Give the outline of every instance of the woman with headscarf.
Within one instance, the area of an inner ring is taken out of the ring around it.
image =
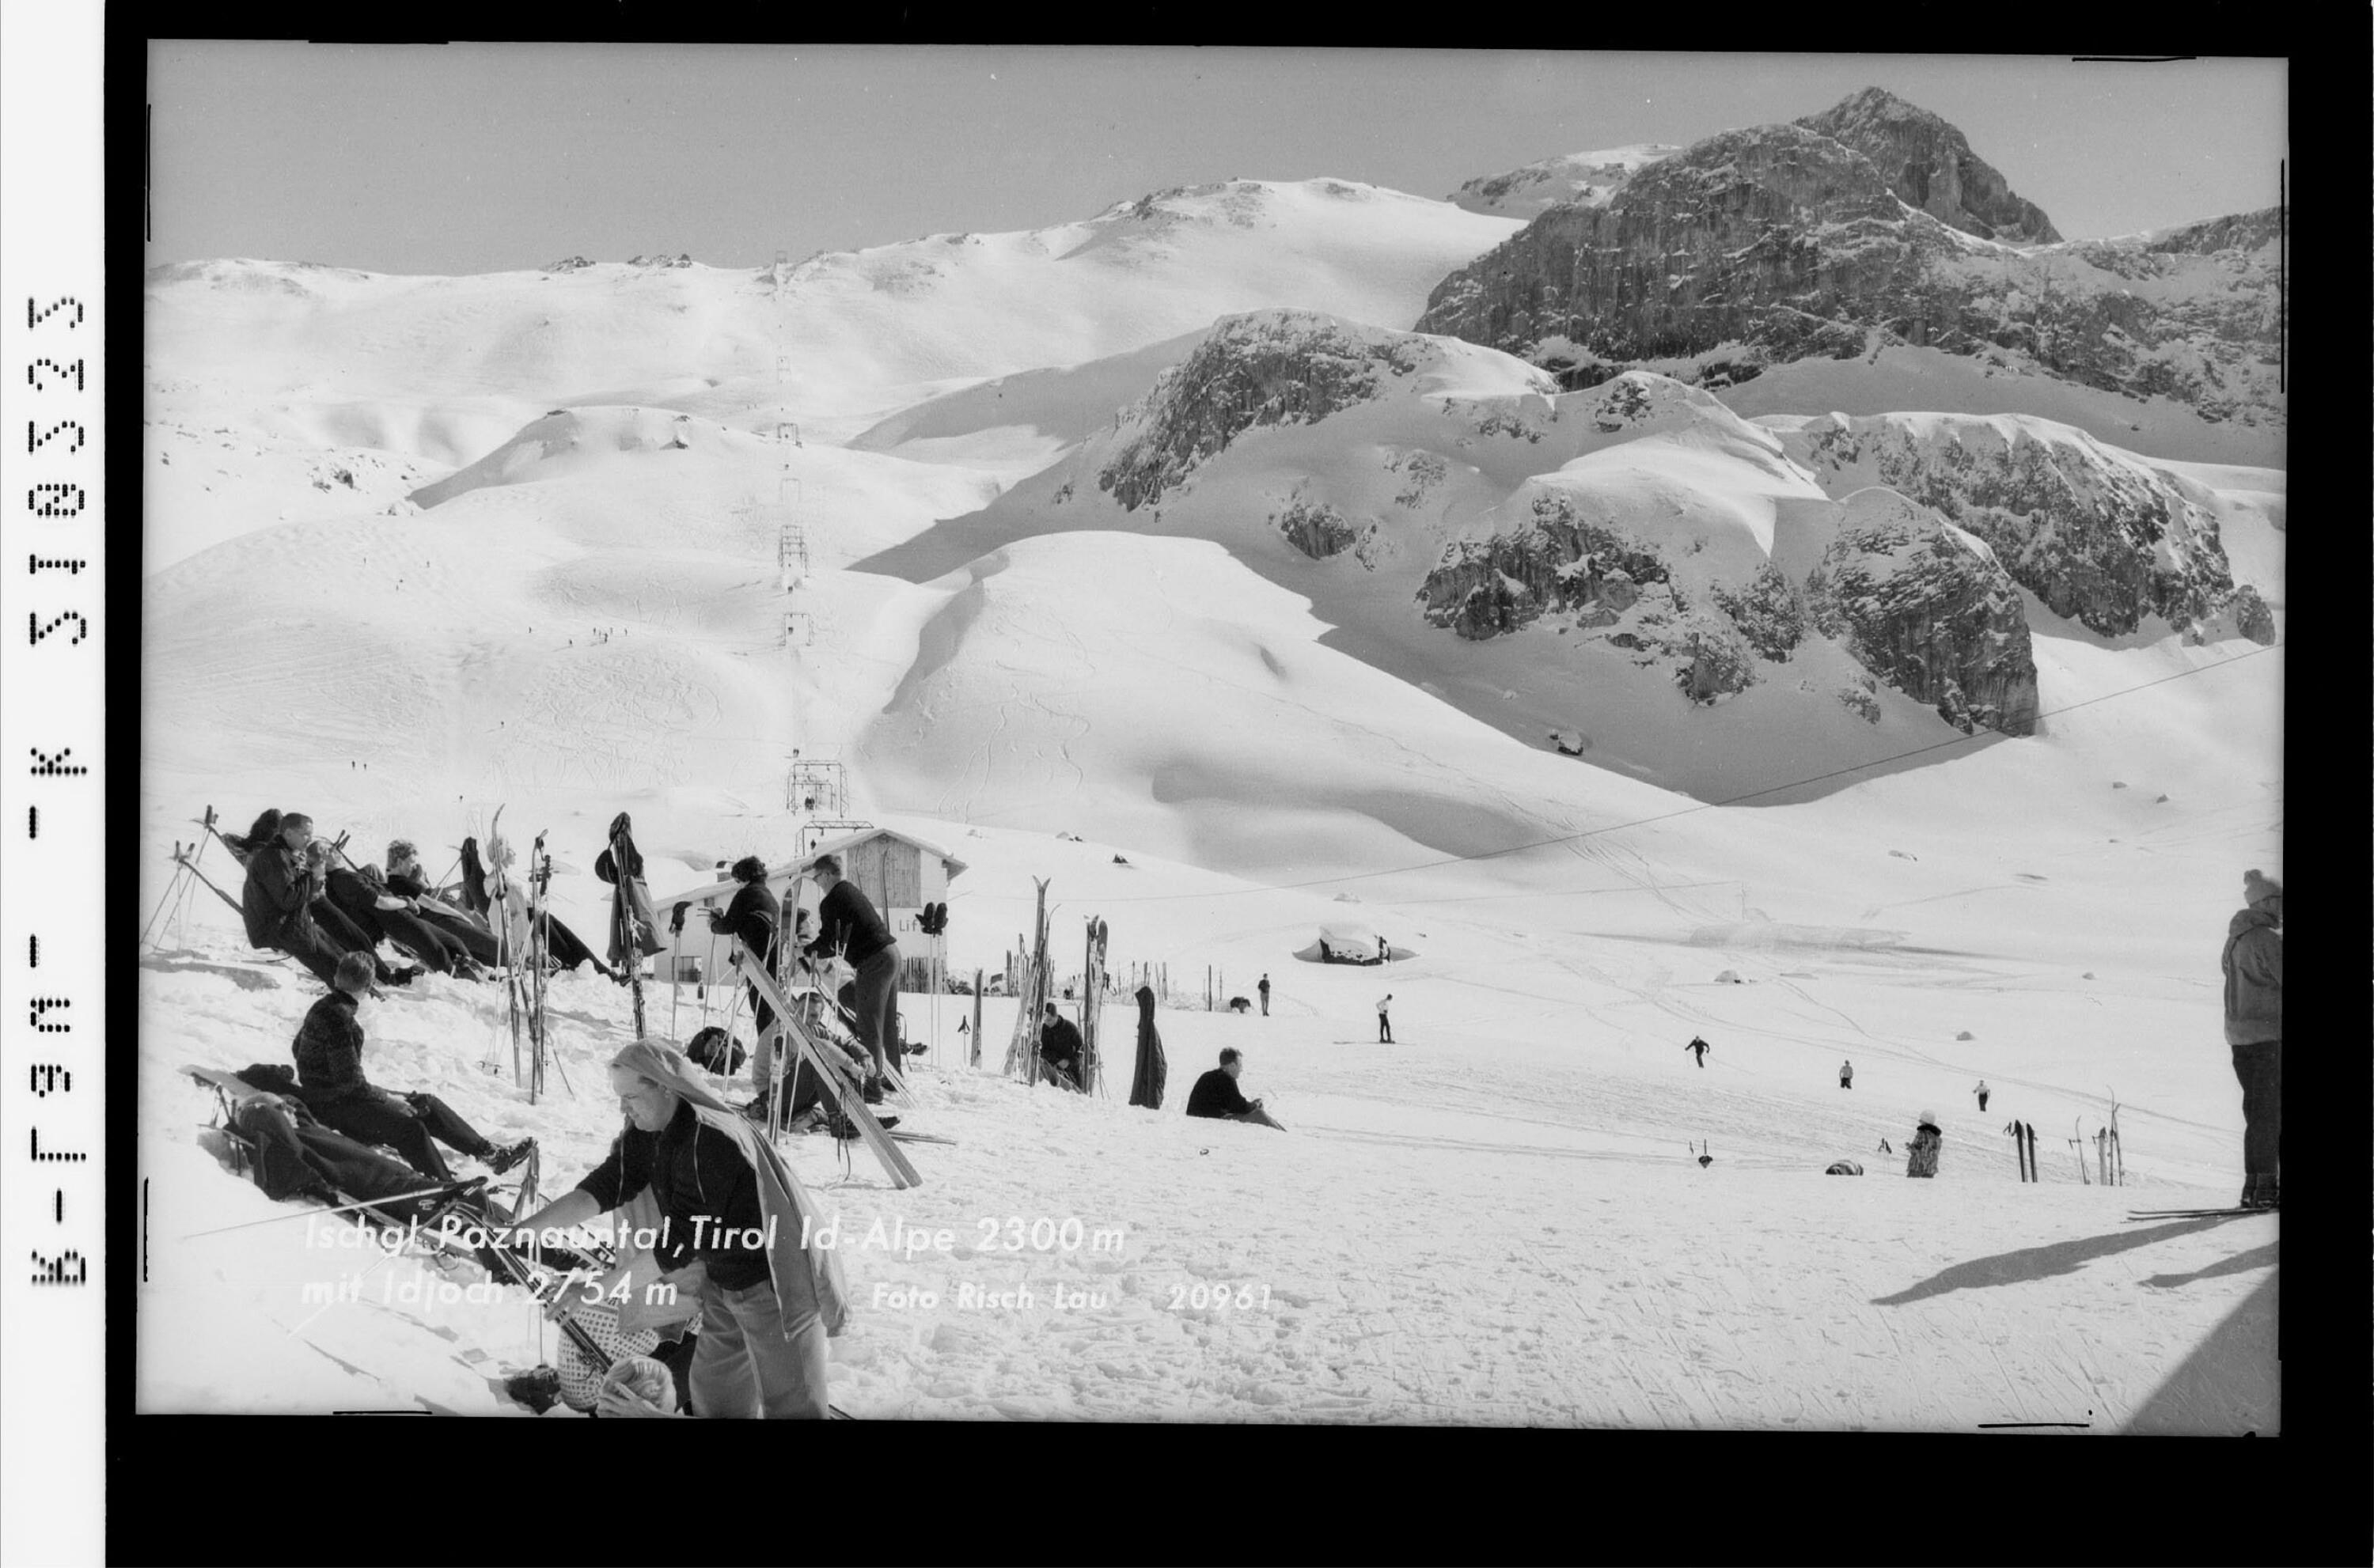
[[[519,1222],[522,1231],[582,1225],[650,1189],[667,1224],[655,1252],[664,1281],[698,1291],[702,1326],[689,1376],[694,1412],[704,1417],[826,1418],[827,1340],[840,1333],[848,1317],[848,1292],[836,1252],[808,1246],[808,1223],[820,1215],[798,1180],[758,1129],[707,1089],[681,1051],[642,1040],[617,1052],[609,1075],[627,1122],[605,1161],[563,1198]]]

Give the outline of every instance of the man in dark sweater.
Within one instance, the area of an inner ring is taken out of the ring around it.
[[[1082,1058],[1085,1047],[1083,1038],[1076,1025],[1061,1014],[1056,1004],[1051,1000],[1047,1005],[1040,1031],[1040,1056],[1053,1076],[1063,1086],[1077,1090],[1082,1088]]]
[[[865,1094],[869,1103],[877,1101],[887,1069],[887,1052],[894,1035],[895,989],[901,954],[878,913],[861,889],[845,880],[838,857],[829,854],[818,857],[810,869],[822,895],[818,909],[818,934],[804,950],[812,962],[837,954],[854,967],[857,1001],[853,1022],[854,1033],[872,1057],[874,1071]]]
[[[370,1083],[361,1066],[363,1033],[357,1018],[357,1000],[371,984],[370,960],[361,954],[348,954],[335,966],[332,991],[311,1008],[292,1046],[303,1101],[325,1126],[359,1141],[392,1147],[415,1169],[440,1183],[453,1179],[435,1144],[439,1141],[484,1162],[498,1175],[516,1165],[535,1147],[533,1139],[497,1147],[432,1094],[395,1094]]]
[[[1218,1067],[1201,1075],[1192,1090],[1186,1107],[1187,1116],[1252,1122],[1281,1130],[1286,1130],[1263,1109],[1261,1100],[1246,1101],[1236,1083],[1243,1064],[1240,1051],[1231,1047],[1220,1051]]]

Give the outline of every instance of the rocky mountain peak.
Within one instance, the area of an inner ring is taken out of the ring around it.
[[[2003,176],[1972,150],[1965,135],[1946,121],[1877,87],[1863,88],[1820,113],[1801,118],[1795,123],[1842,143],[1872,160],[1901,200],[1961,231],[1983,238],[2023,246],[2059,242],[2061,238],[2042,210],[2013,193]]]

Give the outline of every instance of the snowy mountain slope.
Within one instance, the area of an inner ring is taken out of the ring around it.
[[[1833,614],[1807,597],[1826,544],[1777,569],[1776,522],[1784,511],[1836,535],[1838,509],[1770,432],[1737,419],[1709,393],[1635,374],[1582,393],[1555,395],[1522,363],[1475,348],[1291,312],[1227,321],[1114,425],[985,509],[856,566],[923,582],[1021,538],[1086,529],[1212,539],[1268,580],[1308,596],[1332,643],[1525,742],[1715,800],[1923,746],[1934,718],[2024,733],[2038,701],[2019,600],[1991,550],[1943,521],[1922,524],[1943,572],[1909,601],[1901,579],[1885,613]],[[1858,537],[1857,549],[1894,549],[1901,540]]]
[[[1468,181],[1448,198],[1454,205],[1473,212],[1530,218],[1556,205],[1577,205],[1594,207],[1606,205],[1641,169],[1684,150],[1678,146],[1654,143],[1565,155],[1529,164],[1505,173]]]
[[[1736,358],[1736,349],[1728,347],[1689,359],[1644,361],[1642,368],[1705,385],[1744,417],[1794,416],[1833,412],[1859,416],[1917,409],[1978,415],[2024,414],[2082,429],[2104,443],[2164,461],[2280,468],[2286,461],[2286,437],[2281,425],[2249,426],[2204,419],[2197,410],[2158,393],[2144,397],[2078,385],[1981,355],[1965,357],[1903,344],[1882,344],[1875,351],[1846,359],[1807,358],[1767,367],[1750,380],[1717,386],[1700,380],[1701,362]]]
[[[457,278],[391,276],[269,262],[226,261],[160,268],[148,283],[149,357],[156,365],[242,366],[228,381],[251,392],[302,383],[312,367],[335,368],[335,384],[355,393],[644,402],[663,407],[727,383],[771,384],[782,361],[795,415],[846,417],[852,399],[915,382],[995,375],[1107,357],[1178,336],[1233,310],[1322,303],[1357,318],[1396,322],[1410,315],[1437,278],[1508,234],[1510,223],[1371,186],[1325,180],[1274,184],[1248,181],[1158,193],[1082,222],[1018,234],[935,236],[862,252],[817,255],[786,273],[601,263],[560,273],[511,273]]]

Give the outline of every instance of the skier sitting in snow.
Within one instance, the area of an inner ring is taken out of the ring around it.
[[[1933,1112],[1924,1110],[1921,1113],[1915,1134],[1909,1145],[1908,1177],[1933,1177],[1936,1175],[1942,1141],[1942,1134]]]
[[[1040,1026],[1039,1050],[1050,1079],[1064,1087],[1076,1090],[1081,1088],[1081,1060],[1085,1047],[1078,1027],[1060,1014],[1057,1005],[1051,1000],[1045,1006],[1045,1017]]]
[[[225,834],[225,843],[245,858],[246,876],[241,894],[241,908],[248,938],[255,947],[287,953],[326,983],[333,982],[340,960],[353,944],[362,946],[372,977],[382,984],[400,983],[410,977],[397,975],[368,951],[368,941],[358,936],[344,942],[323,930],[316,918],[317,910],[336,916],[324,895],[328,845],[313,837],[311,819],[302,813],[267,810],[258,818],[244,840]]]
[[[1201,1075],[1191,1091],[1185,1112],[1190,1117],[1252,1122],[1280,1130],[1286,1129],[1263,1110],[1262,1100],[1246,1101],[1237,1083],[1242,1066],[1241,1051],[1229,1047],[1219,1053],[1219,1066]]]
[[[437,1140],[483,1161],[498,1175],[518,1164],[535,1146],[532,1138],[501,1147],[487,1140],[435,1095],[422,1093],[399,1095],[370,1085],[361,1068],[363,1033],[356,1016],[357,1000],[370,984],[370,959],[351,953],[340,960],[334,975],[334,989],[311,1008],[293,1044],[302,1099],[326,1127],[362,1141],[391,1146],[415,1169],[440,1183],[453,1179],[436,1146]]]
[[[431,971],[473,979],[485,977],[464,945],[413,913],[412,902],[391,892],[375,864],[356,870],[335,864],[325,868],[325,892],[330,901],[370,942],[394,941]]]

